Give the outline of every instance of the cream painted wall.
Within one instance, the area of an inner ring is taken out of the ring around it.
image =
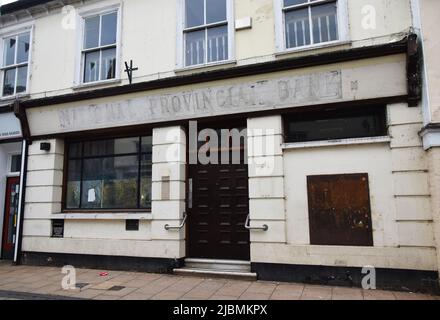
[[[354,41],[375,38],[379,38],[406,31],[409,29],[412,24],[410,0],[348,0],[348,7],[350,31],[350,39]],[[365,29],[363,25],[366,16],[366,12],[375,12],[375,17],[376,27]],[[377,39],[372,41],[372,43],[383,43],[387,39]],[[372,7],[375,11],[369,11]]]
[[[341,70],[342,84],[342,98],[338,101],[351,101],[406,95],[407,89],[405,55],[399,54],[380,58],[366,59],[342,63],[287,71],[261,75],[184,86],[112,97],[82,101],[29,109],[26,110],[31,132],[35,136],[70,131],[115,127],[138,124],[143,124],[150,121],[143,119],[125,120],[123,117],[115,122],[102,122],[89,124],[81,122],[81,127],[71,128],[62,128],[60,124],[60,110],[66,110],[75,111],[91,105],[100,104],[105,104],[117,106],[119,102],[123,103],[128,99],[140,97],[168,94],[172,95],[180,92],[190,92],[197,89],[219,86],[238,86],[243,83],[260,81],[308,74]],[[250,107],[244,111],[259,111],[258,105],[254,110]],[[169,120],[179,119],[179,115],[172,115]],[[319,101],[309,101],[310,105],[323,103]],[[303,102],[297,106],[303,106]],[[111,112],[108,117],[111,118]]]
[[[105,6],[116,1],[122,3],[122,39],[120,72],[122,76],[122,84],[128,83],[124,68],[123,62],[132,59],[139,70],[134,73],[135,82],[149,80],[176,75],[176,49],[177,0],[148,1],[142,0],[97,0],[85,2],[80,8],[85,10],[91,5]],[[55,95],[72,91],[77,65],[79,28],[72,30],[63,28],[64,17],[60,10],[56,10],[47,15],[36,15],[32,53],[30,94],[34,97],[41,97],[49,95]],[[348,0],[348,19],[350,39],[353,47],[388,42],[391,34],[408,30],[411,24],[409,0]],[[238,64],[243,64],[278,59],[275,55],[275,25],[274,0],[234,0],[234,19],[240,19],[246,17],[252,17],[252,28],[235,31],[235,57]],[[362,10],[365,5],[373,5],[376,11],[376,28],[366,31],[361,24],[363,17]],[[325,51],[350,48],[346,45],[318,50]],[[317,52],[315,50],[295,53],[289,55],[304,55]]]
[[[152,211],[140,215],[153,216],[146,219],[140,219],[138,231],[126,231],[125,219],[133,219],[133,214],[109,214],[110,218],[106,219],[96,219],[94,214],[88,214],[88,217],[75,218],[61,212],[61,189],[63,178],[64,141],[60,139],[46,140],[52,145],[49,152],[39,150],[40,141],[35,141],[29,148],[27,183],[23,229],[23,251],[61,252],[85,254],[173,258],[180,258],[185,256],[185,229],[177,230],[165,230],[164,225],[176,226],[180,224],[185,208],[185,189],[186,141],[185,131],[180,127],[153,128],[152,203]],[[67,217],[64,227],[64,237],[60,239],[51,238],[51,219],[62,219]],[[169,183],[169,198],[160,191],[164,189],[163,183]],[[183,151],[174,153],[175,149]]]
[[[284,196],[285,207],[272,203],[271,216],[286,220],[285,230],[282,221],[270,224],[266,235],[251,234],[251,261],[258,262],[313,265],[344,266],[361,266],[371,265],[376,267],[424,270],[437,270],[437,258],[434,237],[433,213],[431,209],[428,173],[428,157],[423,151],[416,128],[421,128],[422,124],[421,108],[410,108],[404,103],[387,105],[390,141],[370,144],[331,145],[316,147],[293,148],[287,145],[282,152],[282,166],[285,171],[276,174],[284,181],[284,192],[276,189],[278,197]],[[373,230],[374,247],[326,246],[310,245],[308,200],[306,179],[308,175],[343,174],[348,173],[368,173]],[[261,224],[261,208],[251,206],[250,213],[256,223]],[[274,117],[262,117],[257,120],[267,125],[276,123]],[[282,232],[286,234],[285,240],[277,234]],[[268,183],[267,180],[261,180],[260,184]],[[264,203],[264,194],[259,201]],[[280,126],[274,126],[275,131]]]
[[[396,212],[393,193],[391,154],[388,144],[374,144],[370,145],[326,147],[285,150],[284,157],[287,231],[287,243],[297,245],[310,244],[309,233],[307,191],[307,175],[360,173],[368,173],[370,190],[374,245],[380,247],[396,245],[396,228],[393,224],[396,218]]]
[[[32,45],[30,87],[31,94],[38,93],[47,92],[47,94],[70,92],[73,85],[75,68],[76,38],[76,34],[75,30],[67,30],[62,28],[62,20],[63,16],[60,14],[54,14],[41,19],[36,19],[35,21]]]

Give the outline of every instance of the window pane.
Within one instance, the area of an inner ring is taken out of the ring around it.
[[[18,40],[17,63],[21,63],[26,62],[28,61],[30,45],[30,35],[29,33],[18,36]]]
[[[185,45],[186,49],[186,66],[201,64],[205,62],[205,30],[200,30],[202,31],[198,31],[186,33],[185,41],[186,41]]]
[[[15,64],[15,53],[16,41],[16,37],[12,37],[14,38],[8,38],[4,40],[4,66],[7,66]]]
[[[22,159],[21,155],[13,155],[11,158],[11,163],[10,172],[20,172],[21,170],[21,159]]]
[[[26,66],[24,67],[22,67],[18,68],[17,77],[17,82],[16,93],[21,93],[26,91],[27,81],[27,71],[28,67]]]
[[[206,11],[206,23],[212,23],[226,20],[226,0],[207,0],[206,3],[207,6]]]
[[[228,31],[227,26],[223,26],[219,27],[213,28],[208,29],[208,62],[220,61],[228,59]]]
[[[12,69],[6,70],[4,74],[3,94],[5,96],[12,95],[14,94],[15,80],[16,69],[14,68]]]
[[[82,208],[123,209],[137,208],[138,190],[138,156],[122,156],[120,157],[114,157],[94,159],[84,159],[82,198]]]
[[[145,136],[147,137],[142,137],[141,144],[141,152],[144,153],[152,153],[152,136]]]
[[[66,208],[69,209],[79,208],[80,204],[80,192],[81,170],[81,160],[70,160],[68,163],[68,175],[67,179],[66,202]]]
[[[113,79],[115,78],[116,60],[116,48],[111,48],[113,49],[107,49],[102,51],[101,70],[102,74],[101,76],[101,80]]]
[[[80,142],[76,143],[71,143],[69,146],[69,150],[68,152],[69,158],[76,158],[81,157],[82,153],[82,143]]]
[[[100,52],[98,51],[93,51],[95,52],[86,53],[85,55],[84,76],[84,82],[89,82],[98,81],[99,79],[99,62]]]
[[[291,48],[296,47],[308,45],[310,44],[310,30],[308,9],[302,9],[300,10],[296,10],[290,11],[285,13],[286,33],[286,44],[287,48]]]
[[[292,119],[288,125],[288,138],[289,142],[318,141],[323,140],[369,137],[387,135],[386,128],[385,112],[383,108],[375,108],[373,109],[350,111],[322,113],[318,115],[311,115],[304,119]]]
[[[337,40],[338,39],[337,20],[337,8],[335,3],[331,3],[329,4],[312,7],[313,34],[314,39],[314,43],[318,43]]]
[[[202,25],[204,24],[204,0],[187,0],[185,1],[186,5],[186,28]]]
[[[101,46],[112,44],[116,44],[117,22],[117,14],[118,13],[115,12],[102,16],[101,39]]]
[[[284,5],[285,7],[295,5],[306,3],[307,3],[307,0],[284,0]]]
[[[85,157],[98,156],[110,155],[114,154],[114,140],[100,140],[98,141],[90,141],[84,142],[84,155]]]
[[[133,137],[129,138],[114,139],[93,141],[84,142],[84,156],[87,157],[104,156],[108,155],[121,154],[138,153],[139,143],[139,137]]]
[[[152,175],[151,154],[149,155],[143,155],[141,163],[141,175],[140,198],[140,204],[141,208],[151,208],[151,191],[152,181],[151,177]]]
[[[84,37],[85,35],[84,43],[84,47],[85,49],[98,47],[99,45],[99,31],[100,19],[99,15],[94,17],[86,18],[85,20],[85,24]]]
[[[140,141],[139,137],[131,137],[129,138],[115,139],[114,142],[114,153],[117,154],[139,153],[139,142]]]

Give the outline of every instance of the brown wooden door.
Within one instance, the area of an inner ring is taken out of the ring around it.
[[[244,161],[245,151],[241,150],[241,164],[210,164],[206,165],[196,164],[189,165],[189,186],[188,213],[188,256],[194,258],[245,260],[250,260],[250,247],[249,232],[244,226],[249,210],[248,175],[248,168]]]
[[[309,210],[310,240],[312,245],[335,245],[358,246],[372,246],[373,244],[369,189],[368,174],[346,174],[344,175],[334,175],[312,176],[307,177]]]
[[[2,259],[11,259],[13,258],[16,233],[18,210],[19,188],[19,177],[14,177],[12,178],[8,178],[7,181],[5,203],[5,207],[3,228],[2,251]]]

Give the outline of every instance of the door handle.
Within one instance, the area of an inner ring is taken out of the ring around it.
[[[167,224],[164,226],[165,230],[178,230],[182,229],[186,222],[187,216],[187,215],[185,212],[183,215],[183,219],[181,223],[179,224],[181,225],[175,226],[171,226],[168,224]]]
[[[251,227],[250,224],[250,214],[248,214],[246,220],[245,224],[245,228],[249,230],[258,230],[267,231],[269,228],[267,224],[264,224],[260,227]]]

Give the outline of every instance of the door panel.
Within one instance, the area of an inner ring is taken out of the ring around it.
[[[7,184],[5,202],[5,208],[3,229],[2,250],[2,259],[11,259],[13,258],[15,239],[16,235],[16,231],[18,212],[19,188],[19,180],[18,176],[13,178],[7,178]]]
[[[243,160],[246,155],[244,151],[245,146],[242,146],[240,164],[210,164],[206,165],[198,164],[189,165],[189,183],[192,193],[189,197],[188,220],[188,256],[194,258],[245,260],[250,260],[250,249],[249,232],[244,226],[249,210],[248,177],[248,170],[247,165]]]

